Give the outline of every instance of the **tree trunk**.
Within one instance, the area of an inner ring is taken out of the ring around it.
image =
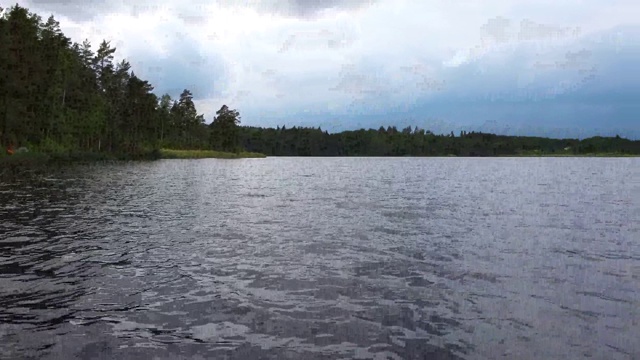
[[[0,143],[6,143],[8,139],[7,138],[7,131],[8,113],[7,100],[7,96],[6,93],[3,97],[3,105],[4,113],[2,117],[2,121],[3,121],[1,129],[2,129],[2,133],[0,137]]]

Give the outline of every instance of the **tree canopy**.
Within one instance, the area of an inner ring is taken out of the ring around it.
[[[22,6],[16,5],[6,10],[0,21],[0,145],[17,145],[33,147],[45,151],[75,151],[137,153],[160,147],[185,148],[205,148],[209,146],[209,138],[203,115],[197,113],[191,92],[186,88],[175,101],[167,93],[159,97],[153,93],[154,87],[147,81],[136,76],[128,61],[115,61],[116,48],[108,41],[102,41],[94,53],[89,41],[85,40],[80,44],[74,43],[62,33],[58,22],[51,16],[45,21]]]
[[[223,105],[216,113],[216,116],[210,125],[211,133],[211,145],[213,149],[224,151],[239,151],[239,134],[240,116],[238,110],[229,109],[227,105]]]
[[[285,127],[263,128],[240,126],[240,113],[224,104],[217,112],[210,125],[205,124],[204,115],[199,114],[194,103],[194,94],[185,88],[175,101],[169,94],[156,95],[152,84],[136,76],[129,61],[116,59],[116,49],[109,41],[103,40],[94,52],[88,40],[76,44],[64,35],[58,22],[51,16],[45,20],[16,4],[0,16],[0,146],[24,146],[44,152],[104,152],[135,155],[161,148],[184,149],[211,149],[227,151],[245,150],[271,155],[308,156],[437,156],[449,155],[470,156],[489,156],[531,154],[576,154],[597,153],[640,154],[640,141],[631,141],[617,136],[613,138],[596,137],[584,140],[502,136],[464,131],[458,134],[437,135],[428,130],[409,127],[399,130],[394,126],[329,133],[318,128]]]
[[[619,137],[595,137],[581,140],[575,139],[554,139],[538,137],[512,136],[505,136],[479,132],[463,132],[457,137],[452,133],[438,135],[424,129],[408,127],[400,131],[391,126],[386,128],[352,130],[335,133],[329,133],[318,128],[290,127],[283,126],[275,128],[239,127],[241,146],[248,151],[262,153],[269,156],[451,156],[504,156],[527,155],[566,155],[599,154],[640,155],[640,141],[633,141]]]

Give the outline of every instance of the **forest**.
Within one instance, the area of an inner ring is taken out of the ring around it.
[[[436,134],[424,129],[407,127],[401,130],[391,127],[375,129],[348,131],[337,133],[329,133],[318,128],[288,128],[284,127],[272,128],[240,127],[240,143],[247,151],[263,153],[268,156],[546,156],[607,155],[640,155],[640,141],[633,141],[619,137],[594,137],[582,140],[574,139],[556,139],[537,137],[505,136],[478,132],[469,132],[463,131],[458,134]]]
[[[263,128],[240,125],[240,112],[222,105],[209,125],[196,109],[191,91],[185,88],[176,100],[168,94],[156,95],[152,84],[136,75],[128,60],[115,61],[116,49],[106,40],[102,41],[94,52],[88,40],[76,44],[64,35],[58,22],[51,15],[45,20],[22,6],[17,5],[5,10],[0,20],[0,146],[4,149],[24,148],[41,153],[104,153],[133,158],[165,149],[213,150],[231,152],[250,151],[272,156],[478,156],[602,154],[617,155],[640,155],[640,141],[633,141],[619,137],[597,137],[581,140],[507,136],[474,132],[435,134],[428,130],[409,127],[399,130],[392,126],[330,133],[319,128],[288,127]]]
[[[25,8],[16,5],[6,10],[0,21],[0,143],[4,147],[25,147],[44,152],[108,152],[134,155],[165,147],[181,149],[210,147],[212,126],[205,124],[204,116],[197,113],[191,91],[185,89],[175,101],[167,94],[159,96],[153,93],[154,88],[149,82],[136,76],[128,60],[114,61],[115,50],[108,41],[102,41],[94,53],[90,42],[74,43],[62,33],[59,23],[51,16],[45,21]],[[221,120],[229,119],[237,113],[223,106],[218,113]],[[228,126],[218,126],[222,132],[227,131]]]

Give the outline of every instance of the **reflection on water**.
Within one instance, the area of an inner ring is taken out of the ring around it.
[[[640,164],[637,159],[355,159],[271,158],[233,161],[215,160],[168,160],[152,162],[73,166],[0,182],[0,359],[70,359],[74,358],[163,359],[336,359],[340,358],[409,359],[581,358],[624,359],[640,357],[637,339],[640,317]]]

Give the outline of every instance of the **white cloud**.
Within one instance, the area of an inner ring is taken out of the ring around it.
[[[161,0],[156,2],[145,1],[134,3],[118,2],[94,11],[97,15],[83,22],[87,9],[74,13],[70,0],[60,9],[67,14],[54,13],[61,22],[64,31],[76,41],[87,38],[97,45],[103,38],[111,39],[121,57],[128,57],[133,65],[150,63],[150,59],[166,58],[165,64],[177,64],[178,68],[165,68],[158,71],[139,70],[153,82],[181,78],[178,74],[196,71],[198,78],[212,76],[211,82],[200,78],[195,93],[198,107],[210,117],[224,103],[239,109],[248,121],[256,123],[266,113],[278,116],[308,110],[338,114],[348,112],[358,104],[373,112],[384,106],[406,106],[418,101],[448,94],[455,99],[475,93],[476,98],[494,94],[518,92],[543,96],[569,92],[588,83],[581,81],[595,73],[599,63],[588,55],[589,49],[571,47],[586,36],[621,25],[639,25],[640,5],[634,0],[613,0],[606,3],[598,0],[495,0],[427,1],[391,0],[349,2],[350,7],[333,0],[324,6],[296,1],[246,1],[242,4],[230,1]],[[40,0],[18,1],[36,12],[48,4]],[[217,78],[210,68],[223,72]],[[174,84],[176,90],[191,84]]]

